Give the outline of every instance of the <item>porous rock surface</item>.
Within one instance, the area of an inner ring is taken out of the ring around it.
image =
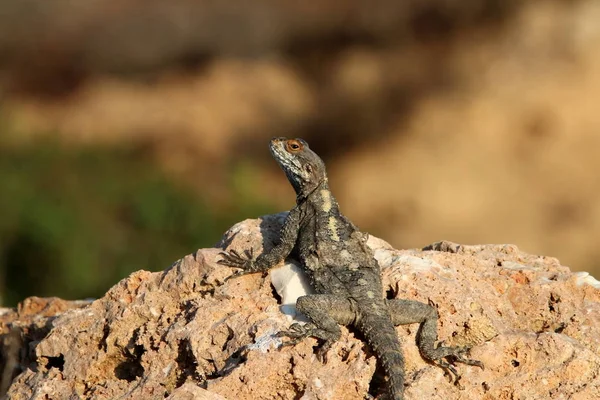
[[[352,329],[343,329],[342,339],[331,348],[326,365],[318,361],[314,354],[315,339],[307,339],[295,346],[280,348],[281,340],[273,334],[289,326],[291,318],[280,310],[280,300],[268,279],[257,273],[225,281],[235,270],[217,264],[219,248],[202,249],[179,260],[163,272],[136,271],[114,286],[101,298],[91,302],[68,302],[58,299],[29,299],[16,310],[3,309],[0,313],[4,355],[10,353],[7,339],[16,335],[21,342],[15,372],[19,372],[8,389],[8,399],[213,399],[363,399],[368,393],[379,395],[385,384],[373,354]],[[472,346],[470,356],[483,362],[486,370],[459,364],[462,388],[449,382],[440,368],[425,363],[414,344],[417,325],[397,327],[406,359],[406,399],[600,399],[600,283],[585,273],[573,273],[554,258],[525,254],[512,245],[461,246],[446,242],[434,244],[427,250],[396,250],[383,241],[373,237],[368,241],[382,267],[386,296],[430,302],[440,311],[439,334],[446,344]],[[241,222],[227,232],[219,246],[242,251],[253,247],[256,254],[273,246],[285,213]]]

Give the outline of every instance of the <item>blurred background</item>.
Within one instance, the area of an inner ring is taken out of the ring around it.
[[[1,0],[0,15],[0,304],[11,306],[29,295],[81,298],[100,296],[120,279],[137,269],[160,270],[197,248],[213,246],[229,226],[241,220],[292,208],[294,193],[267,150],[268,139],[274,136],[302,137],[326,160],[332,188],[343,210],[358,226],[400,248],[420,247],[441,239],[464,243],[514,243],[527,252],[557,257],[573,269],[600,275],[600,5],[597,0],[385,0],[255,1],[61,0]]]

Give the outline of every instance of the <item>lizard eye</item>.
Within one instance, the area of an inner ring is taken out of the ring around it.
[[[286,148],[288,151],[293,153],[301,151],[303,149],[303,145],[300,141],[296,140],[288,140],[286,144]]]

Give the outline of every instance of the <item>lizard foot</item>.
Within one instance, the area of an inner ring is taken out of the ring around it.
[[[476,366],[484,369],[484,364],[480,361],[464,357],[464,354],[468,352],[471,349],[468,347],[442,347],[435,348],[435,357],[423,357],[427,359],[444,370],[449,377],[451,382],[463,390],[463,388],[459,381],[461,377],[455,367],[455,363],[462,363],[467,365]]]
[[[219,255],[223,258],[217,261],[218,264],[230,267],[243,269],[240,271],[236,272],[230,276],[225,279],[225,281],[244,275],[255,272],[257,272],[255,267],[254,252],[253,248],[250,248],[250,250],[245,250],[243,255],[233,249],[225,252],[220,252]]]
[[[276,337],[286,337],[290,339],[289,341],[283,342],[282,346],[288,346],[297,344],[305,338],[311,335],[311,333],[315,327],[314,324],[310,323],[303,324],[297,323],[293,323],[289,328],[289,330],[285,331],[281,331],[276,334]]]
[[[333,340],[325,340],[325,342],[318,346],[316,353],[316,356],[318,360],[324,364],[327,364],[328,360],[328,356],[327,355],[332,346],[335,341]]]
[[[288,346],[295,345],[300,342],[305,338],[311,336],[312,336],[325,341],[317,347],[316,355],[318,360],[325,364],[327,363],[327,354],[329,350],[335,342],[336,340],[328,337],[328,335],[322,330],[318,328],[312,323],[307,323],[303,325],[298,323],[294,323],[290,327],[288,331],[282,331],[276,334],[277,337],[287,337],[290,339],[282,344],[282,346]]]

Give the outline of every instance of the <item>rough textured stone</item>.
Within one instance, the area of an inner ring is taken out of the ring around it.
[[[0,317],[4,348],[9,332],[20,331],[24,349],[31,348],[31,359],[20,358],[22,373],[15,378],[8,392],[8,399],[84,398],[205,399],[360,399],[380,392],[384,384],[373,354],[353,332],[344,328],[341,340],[332,347],[327,365],[318,362],[313,352],[316,341],[310,338],[294,347],[278,348],[282,341],[272,335],[289,324],[291,318],[282,313],[270,280],[257,274],[224,281],[234,270],[216,264],[219,248],[200,250],[179,260],[163,272],[136,271],[90,304],[28,298],[17,311],[3,310]],[[459,246],[446,242],[432,247],[449,251],[395,250],[383,241],[372,237],[369,242],[384,270],[384,284],[388,296],[432,302],[440,312],[439,337],[452,345],[473,345],[471,356],[484,362],[486,370],[460,366],[462,390],[448,382],[441,370],[422,361],[414,342],[417,325],[397,327],[407,361],[407,399],[443,398],[448,399],[599,399],[600,384],[600,283],[585,273],[573,273],[553,258],[525,254],[512,245]],[[224,237],[221,246],[242,250],[252,247],[258,252],[273,246],[284,213],[236,224]],[[30,341],[26,332],[41,322],[45,337]]]

